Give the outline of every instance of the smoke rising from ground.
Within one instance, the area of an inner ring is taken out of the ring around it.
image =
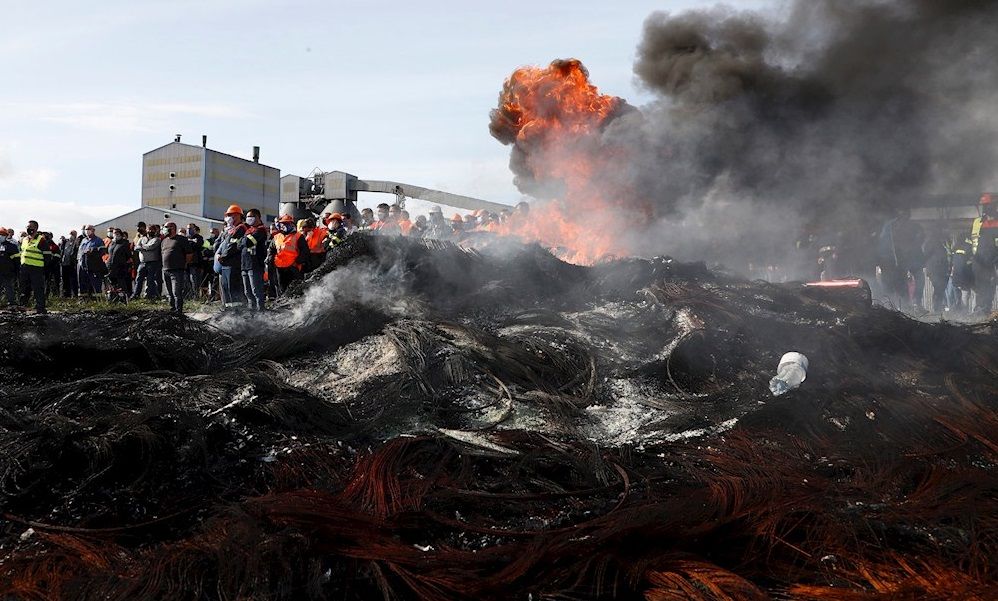
[[[731,255],[712,247],[719,240],[744,255],[746,244],[773,233],[793,240],[802,227],[848,228],[877,222],[890,208],[912,206],[929,194],[977,193],[993,185],[998,159],[998,116],[989,108],[998,89],[998,35],[998,2],[979,0],[934,1],[928,0],[798,0],[788,3],[781,19],[724,7],[676,14],[654,13],[647,19],[634,68],[638,83],[659,98],[639,111],[622,111],[605,122],[589,142],[593,157],[607,170],[630,181],[617,189],[612,204],[643,216],[651,206],[654,227],[628,245],[636,252],[711,253],[723,260]],[[543,162],[544,157],[517,158],[518,147],[511,162],[523,192],[531,190],[524,164]],[[690,224],[715,224],[701,235],[691,235]]]

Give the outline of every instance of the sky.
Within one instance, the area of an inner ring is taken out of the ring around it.
[[[508,150],[488,134],[488,118],[505,78],[520,65],[545,65],[555,58],[580,58],[601,90],[640,106],[650,98],[633,83],[632,64],[644,19],[655,10],[673,12],[716,4],[695,0],[671,0],[490,2],[464,1],[393,2],[378,1],[274,2],[255,0],[40,2],[6,0],[0,32],[0,226],[22,228],[31,217],[55,235],[138,208],[141,200],[141,154],[167,143],[179,132],[192,145],[207,135],[209,148],[250,159],[253,145],[261,146],[261,161],[291,174],[306,175],[314,169],[347,171],[362,178],[394,180],[512,204],[521,199],[508,168]],[[728,3],[738,8],[765,8],[774,2],[745,0]]]

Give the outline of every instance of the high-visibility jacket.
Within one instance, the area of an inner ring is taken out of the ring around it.
[[[328,229],[321,226],[317,226],[306,237],[310,253],[315,254],[321,254],[326,252],[325,242],[328,235]]]
[[[298,247],[299,239],[302,234],[296,231],[289,234],[280,233],[275,236],[274,241],[277,251],[274,260],[274,265],[279,268],[287,268],[293,266],[297,263],[300,263],[298,255]]]
[[[21,240],[20,249],[21,266],[45,267],[46,254],[50,254],[46,240],[43,236],[37,235],[33,237],[27,236]]]
[[[978,217],[973,220],[971,235],[968,239],[971,244],[972,252],[976,254],[980,232],[983,222],[983,217]]]

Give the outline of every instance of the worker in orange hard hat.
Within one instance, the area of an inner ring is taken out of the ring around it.
[[[247,227],[243,222],[243,210],[237,205],[233,204],[226,210],[225,217],[226,227],[215,243],[214,252],[214,270],[219,276],[219,286],[222,305],[223,309],[243,307],[246,303],[241,274],[242,254],[240,244],[247,231]]]
[[[344,215],[337,212],[330,215],[327,222],[329,246],[331,248],[342,244],[346,239],[349,233],[344,224]]]

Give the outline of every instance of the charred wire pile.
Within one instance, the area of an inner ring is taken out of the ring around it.
[[[3,316],[0,320],[5,345],[0,373],[0,598],[168,599],[471,599],[988,598],[998,583],[991,560],[998,554],[998,415],[998,349],[991,326],[927,325],[840,298],[805,295],[798,288],[740,281],[667,259],[618,261],[585,268],[561,263],[539,248],[510,244],[476,252],[428,242],[353,237],[281,307],[258,322],[205,325],[166,315]],[[783,351],[804,352],[812,362],[804,387],[774,399],[766,386]]]

